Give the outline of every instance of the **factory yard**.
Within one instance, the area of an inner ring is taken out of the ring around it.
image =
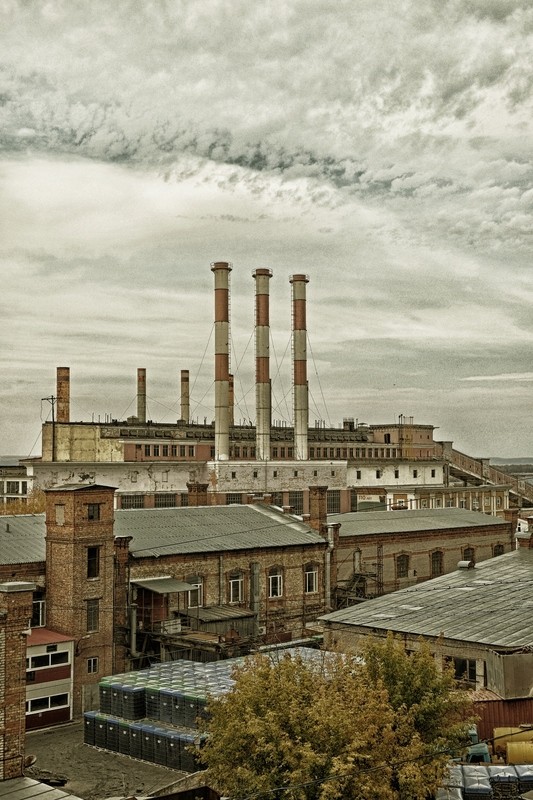
[[[145,796],[172,784],[186,774],[171,769],[134,759],[127,756],[97,749],[83,743],[83,723],[70,723],[39,731],[29,732],[26,737],[26,756],[35,755],[37,759],[33,766],[25,770],[25,775],[38,780],[46,780],[54,778],[68,780],[59,788],[86,800],[100,800],[111,797]]]

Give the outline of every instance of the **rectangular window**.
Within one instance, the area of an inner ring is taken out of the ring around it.
[[[362,476],[361,470],[356,470],[356,478],[357,480],[361,480],[361,474]]]
[[[280,458],[285,458],[285,447],[280,447]]]
[[[278,458],[278,447],[273,447],[272,450],[272,457],[274,458]]]
[[[165,470],[161,473],[162,483],[168,483],[168,474],[169,474],[168,470]]]
[[[283,593],[283,579],[281,573],[277,572],[269,574],[269,598],[274,598],[281,597]]]
[[[327,490],[327,513],[329,514],[340,513],[340,490]]]
[[[436,475],[436,471],[435,469],[431,469],[431,476],[433,479]]]
[[[418,471],[419,470],[415,469],[413,471],[413,478],[417,478],[418,476]]]
[[[98,521],[100,518],[100,504],[90,503],[92,504],[88,504],[88,521]]]
[[[185,457],[186,450],[184,445],[180,445],[179,448],[179,456],[181,457]]]
[[[321,448],[319,447],[317,448],[316,449],[316,456],[317,458],[321,458]]]
[[[155,508],[159,508],[176,507],[176,493],[161,493],[155,495],[155,499],[154,502]]]
[[[6,484],[6,493],[11,494],[18,494],[19,490],[19,482],[17,481],[7,481]]]
[[[151,450],[150,445],[145,445],[144,450],[144,452],[145,456],[149,457],[151,453]]]
[[[243,575],[235,575],[229,577],[229,603],[238,603],[242,602],[243,598]]]
[[[453,660],[455,679],[461,681],[475,685],[476,681],[476,661],[473,659],[469,659],[454,657]]]
[[[377,479],[381,478],[382,472],[381,474],[381,470],[377,469],[375,474]]]
[[[91,657],[87,659],[87,674],[93,674],[98,673],[99,669],[99,661],[98,657]]]
[[[294,513],[299,515],[303,514],[303,491],[289,491],[289,504],[292,508]]]
[[[288,458],[293,458],[294,452],[293,448],[291,447],[289,447],[287,453],[288,451]]]
[[[242,503],[242,494],[240,493],[227,493],[226,496],[226,504],[229,505],[233,504],[237,504],[241,505]]]
[[[177,445],[171,445],[171,455],[172,457],[176,457],[177,455]]]
[[[28,666],[33,670],[45,668],[62,664],[69,664],[70,662],[69,651],[59,651],[57,652],[49,653],[32,656],[29,660]]]
[[[99,599],[90,599],[86,601],[86,628],[87,632],[96,632],[99,628]]]
[[[100,558],[100,546],[91,546],[87,548],[87,578],[90,579],[99,578]]]
[[[169,449],[168,445],[163,445],[162,448],[162,456],[164,457],[168,457],[169,453]]]
[[[237,458],[241,457],[240,456],[240,448],[239,446],[235,446],[234,449],[234,456]]]
[[[65,506],[61,504],[57,504],[55,507],[55,521],[57,525],[64,525],[65,515]]]
[[[160,449],[159,445],[154,445],[153,450],[153,454],[155,457],[159,457],[160,453]]]
[[[318,591],[318,570],[316,566],[312,565],[305,566],[305,571],[304,590],[306,594],[315,593]]]
[[[30,624],[30,627],[44,627],[46,622],[46,608],[44,596],[44,593],[40,592],[34,592],[32,608],[32,616]]]
[[[120,499],[120,507],[123,509],[133,509],[144,508],[144,495],[122,495]]]
[[[315,457],[315,450],[312,446],[310,449],[309,447],[309,458],[312,459]]]
[[[194,452],[195,454],[194,447],[195,446],[189,446],[188,450],[189,456],[190,457],[194,457]]]
[[[202,602],[203,588],[202,583],[194,583],[194,589],[189,590],[188,595],[188,607],[193,608],[202,607]]]
[[[395,479],[398,479],[399,477],[399,469],[395,469],[394,471],[394,475]]]

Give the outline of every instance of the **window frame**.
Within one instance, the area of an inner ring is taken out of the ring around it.
[[[304,594],[308,595],[311,594],[317,594],[319,590],[319,578],[318,565],[314,563],[305,564],[304,571]]]
[[[100,598],[89,598],[85,600],[86,606],[86,633],[95,633],[99,631],[100,615]]]
[[[268,598],[272,600],[276,600],[283,597],[283,571],[281,567],[276,566],[269,568],[268,575]]]

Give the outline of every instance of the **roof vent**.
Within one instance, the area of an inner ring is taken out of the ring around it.
[[[475,567],[475,562],[472,558],[472,560],[462,560],[458,562],[457,567],[459,569],[474,569]]]

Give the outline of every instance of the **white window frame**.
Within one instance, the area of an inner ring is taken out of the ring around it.
[[[26,701],[26,714],[28,715],[40,713],[61,708],[68,708],[70,705],[70,692],[61,692],[60,694],[31,698]],[[32,710],[32,704],[39,700],[47,700],[48,704],[47,707],[43,707]],[[66,703],[57,704],[52,704],[52,699],[66,696]]]
[[[268,577],[268,595],[270,599],[275,599],[279,598],[283,596],[283,577],[281,569],[275,567],[276,571],[270,571]]]
[[[239,603],[243,602],[244,590],[244,582],[242,574],[235,574],[229,576],[229,587],[228,592],[230,604]]]
[[[87,674],[94,674],[98,673],[99,669],[99,657],[96,656],[87,658]]]
[[[203,606],[203,582],[197,582],[192,584],[195,588],[188,591],[188,608],[199,608]]]
[[[305,594],[314,594],[318,592],[318,567],[314,564],[310,564],[305,566],[304,580],[304,590]]]

